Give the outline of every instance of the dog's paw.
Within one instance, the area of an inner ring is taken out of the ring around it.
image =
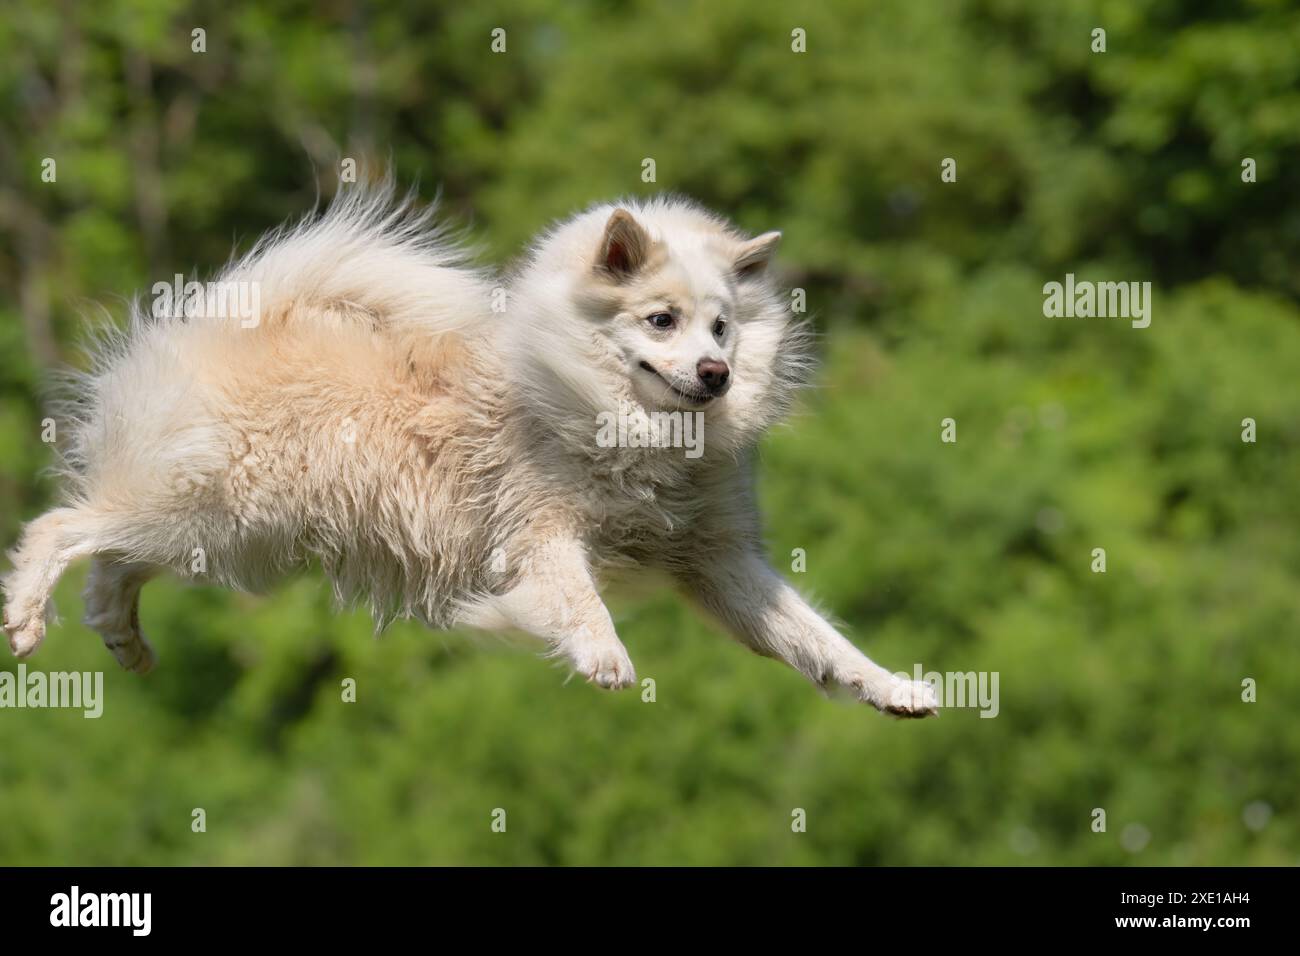
[[[939,704],[935,689],[927,682],[902,679],[895,677],[892,684],[888,687],[882,706],[878,705],[881,711],[901,718],[919,718],[938,714]]]
[[[575,671],[589,682],[607,689],[622,689],[635,685],[636,674],[629,656],[621,644],[614,642],[610,644],[583,644],[571,651],[570,660]]]
[[[139,656],[134,663],[124,666],[133,673],[142,675],[151,672],[157,664],[157,655],[152,646],[146,642],[141,641],[142,645]]]
[[[143,675],[152,671],[157,662],[157,656],[151,644],[142,637],[135,634],[132,638],[120,644],[112,644],[106,639],[105,644],[123,668],[134,673]]]
[[[42,643],[45,633],[45,619],[40,613],[29,614],[19,617],[16,613],[12,616],[6,611],[3,626],[11,650],[18,659],[29,657]]]
[[[927,682],[910,680],[881,672],[876,674],[852,677],[844,682],[860,700],[871,705],[881,712],[902,718],[921,718],[938,714],[939,702],[935,689]]]

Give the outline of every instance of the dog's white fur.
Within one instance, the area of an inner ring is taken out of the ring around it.
[[[383,187],[346,193],[325,214],[272,234],[218,280],[259,283],[261,322],[246,329],[235,314],[157,319],[137,304],[128,331],[106,335],[63,410],[72,438],[66,454],[67,502],[28,524],[4,582],[6,631],[15,654],[26,658],[42,643],[50,591],[71,560],[91,556],[86,617],[124,667],[144,673],[156,660],[138,625],[141,585],[162,569],[240,589],[259,590],[311,557],[320,561],[341,600],[367,599],[378,624],[412,615],[435,627],[513,628],[539,636],[578,673],[604,687],[627,687],[635,672],[596,588],[596,573],[622,564],[664,569],[755,652],[783,660],[822,687],[843,686],[882,711],[917,717],[936,711],[932,688],[896,677],[869,660],[809,606],[764,561],[751,477],[753,448],[764,430],[784,414],[809,369],[808,332],[784,306],[764,268],[780,235],[746,238],[720,219],[681,200],[632,201],[590,209],[544,234],[505,286],[504,310],[493,311],[495,279],[477,269],[420,214]],[[621,409],[704,413],[704,455],[692,460],[678,448],[599,447],[596,416]],[[730,372],[712,393],[702,385],[704,359]]]

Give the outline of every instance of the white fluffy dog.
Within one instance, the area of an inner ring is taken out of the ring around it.
[[[129,331],[108,335],[65,406],[67,502],[28,524],[4,582],[4,627],[15,655],[30,656],[42,642],[51,590],[71,560],[90,556],[85,618],[124,667],[144,673],[156,660],[139,627],[138,600],[143,583],[164,569],[236,589],[260,589],[312,557],[320,560],[341,600],[368,600],[378,623],[413,615],[433,626],[518,629],[541,638],[578,673],[605,688],[634,684],[634,667],[597,592],[595,573],[621,564],[664,569],[754,652],[784,661],[821,687],[844,687],[877,709],[908,717],[936,712],[932,688],[896,677],[867,658],[810,607],[764,560],[752,485],[752,452],[762,432],[784,414],[809,367],[807,330],[790,315],[766,271],[780,234],[749,238],[693,204],[668,199],[597,206],[547,231],[508,282],[499,287],[386,188],[353,188],[323,215],[271,235],[219,277],[219,289],[252,290],[259,309],[251,319],[220,296],[195,297],[186,309],[134,309]],[[675,440],[692,433],[702,440],[693,451]]]

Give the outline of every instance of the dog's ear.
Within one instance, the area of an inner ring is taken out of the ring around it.
[[[646,263],[650,254],[651,238],[629,212],[621,208],[614,211],[607,222],[596,262],[596,270],[618,281],[623,281],[638,272]]]
[[[741,244],[735,254],[733,268],[737,277],[744,278],[760,274],[766,267],[783,237],[779,231],[771,231],[758,236]]]

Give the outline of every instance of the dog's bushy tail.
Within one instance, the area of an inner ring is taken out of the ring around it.
[[[89,466],[131,461],[131,474],[173,472],[177,466],[206,462],[218,446],[196,429],[187,404],[190,377],[180,368],[181,343],[197,335],[257,336],[311,324],[332,328],[354,323],[383,336],[416,358],[437,347],[443,336],[489,321],[492,282],[487,273],[469,265],[469,252],[435,221],[436,205],[418,207],[414,194],[398,195],[390,176],[375,182],[346,184],[327,208],[273,231],[202,286],[223,286],[229,294],[207,301],[197,310],[177,302],[155,285],[132,303],[126,328],[104,320],[88,328],[89,369],[65,369],[55,374],[47,403],[60,422],[59,471],[73,502],[86,498]],[[255,291],[257,307],[252,319],[242,311]],[[156,277],[162,287],[175,286],[172,277]]]
[[[399,332],[433,333],[459,329],[481,318],[487,310],[491,284],[486,273],[470,266],[468,250],[450,239],[445,228],[435,219],[436,204],[418,208],[413,193],[398,196],[390,176],[373,184],[346,184],[325,211],[285,226],[263,237],[246,256],[228,265],[217,281],[257,283],[261,312],[268,321],[310,321],[314,314],[352,314],[380,329]]]

